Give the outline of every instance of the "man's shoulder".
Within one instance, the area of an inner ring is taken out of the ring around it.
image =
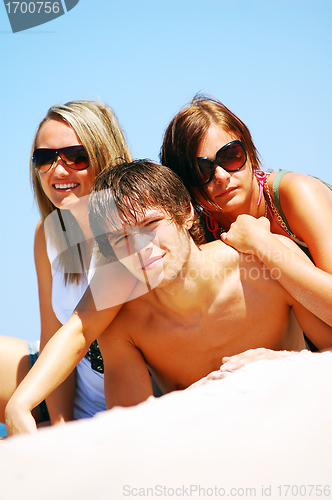
[[[138,282],[136,286],[132,292],[122,306],[116,318],[121,321],[123,320],[127,323],[132,321],[136,322],[136,317],[139,313],[142,314],[149,309],[149,305],[151,302],[151,295],[150,291],[145,284]]]
[[[222,240],[217,240],[201,245],[200,249],[203,253],[208,254],[214,257],[219,258],[223,258],[222,260],[230,258],[234,259],[239,256],[239,252],[237,250],[221,241]]]

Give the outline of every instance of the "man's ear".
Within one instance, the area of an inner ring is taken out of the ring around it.
[[[184,227],[186,230],[190,230],[193,224],[195,218],[195,214],[194,209],[192,204],[190,204],[191,209],[186,222],[184,226]]]

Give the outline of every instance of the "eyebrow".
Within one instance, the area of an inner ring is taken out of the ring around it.
[[[161,214],[159,214],[155,213],[157,214],[153,214],[148,217],[144,217],[144,218],[138,221],[135,222],[137,222],[136,224],[137,226],[141,226],[146,225],[153,220],[157,219],[157,218],[161,217]]]
[[[110,239],[114,240],[119,237],[128,235],[126,228],[128,227],[143,226],[156,219],[161,218],[166,215],[156,212],[155,214],[151,214],[147,217],[145,217],[138,221],[134,221],[137,223],[133,224],[125,224],[119,228],[109,232],[110,236]]]
[[[124,226],[121,227],[123,228],[112,231],[110,231],[108,232],[110,239],[112,239],[113,240],[118,238],[119,237],[123,236],[127,234],[126,227]]]

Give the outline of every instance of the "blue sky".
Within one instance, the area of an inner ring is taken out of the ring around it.
[[[97,99],[105,101],[113,107],[125,132],[134,157],[148,157],[157,161],[164,130],[175,113],[199,91],[214,95],[227,105],[248,125],[266,168],[283,168],[316,175],[332,184],[331,129],[332,103],[331,91],[332,71],[332,2],[327,0],[142,0],[80,0],[77,6],[61,17],[39,27],[12,34],[4,4],[0,4],[0,159],[3,188],[1,199],[1,258],[2,264],[1,297],[1,333],[31,340],[38,339],[40,330],[37,290],[33,257],[34,230],[39,216],[33,201],[29,180],[28,167],[31,143],[37,125],[51,105],[77,99]]]

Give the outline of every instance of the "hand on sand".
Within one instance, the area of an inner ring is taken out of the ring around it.
[[[19,410],[12,405],[10,400],[6,407],[5,412],[5,420],[7,432],[7,437],[20,433],[32,433],[37,431],[36,423],[30,411],[23,410]]]
[[[274,351],[269,349],[261,348],[251,349],[237,355],[222,358],[222,364],[220,368],[220,372],[233,372],[249,363],[260,360],[272,360],[284,358],[297,354],[296,352],[288,351]]]

